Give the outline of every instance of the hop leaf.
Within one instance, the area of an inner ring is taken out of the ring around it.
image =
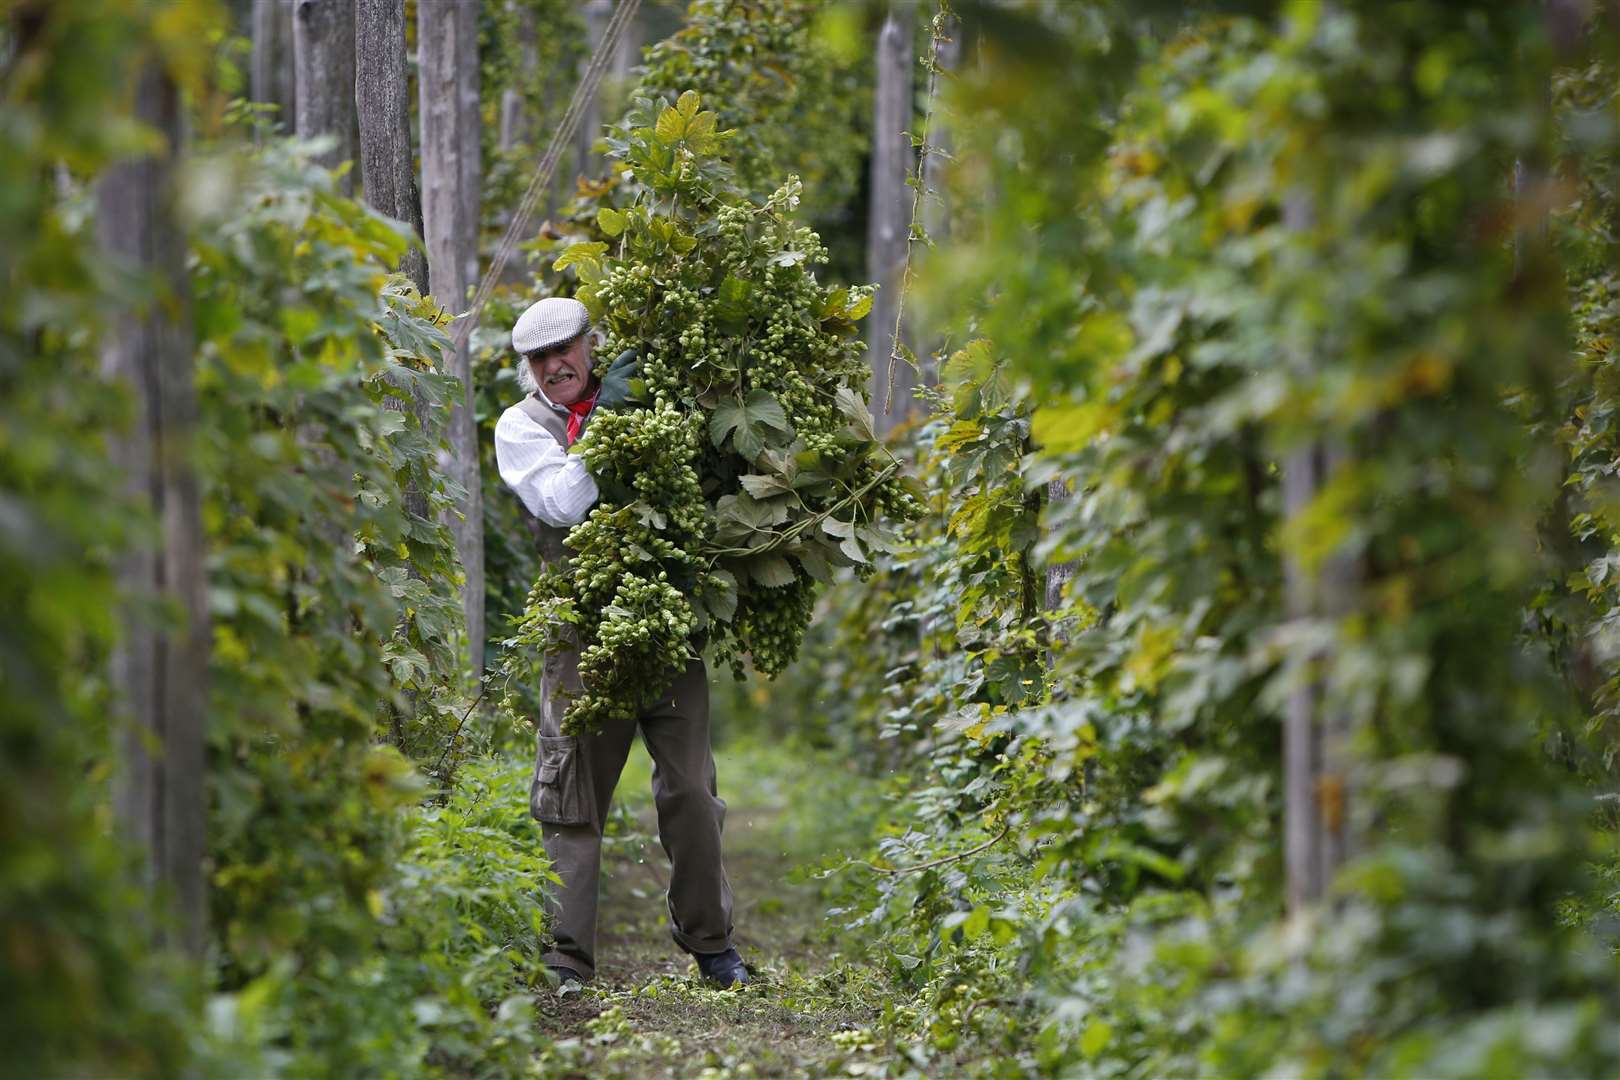
[[[714,446],[721,449],[729,435],[738,453],[751,462],[758,457],[765,447],[765,430],[770,429],[791,437],[793,428],[779,402],[765,390],[755,389],[743,401],[725,402],[716,407],[710,418],[710,435]]]

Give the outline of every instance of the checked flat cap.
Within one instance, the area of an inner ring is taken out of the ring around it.
[[[560,297],[547,297],[536,302],[523,312],[513,327],[511,337],[513,348],[522,355],[572,340],[590,329],[589,317],[586,307],[576,299]]]

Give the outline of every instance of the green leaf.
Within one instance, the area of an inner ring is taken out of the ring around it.
[[[828,585],[832,579],[832,571],[827,552],[822,543],[808,542],[794,546],[791,553],[797,558],[808,575],[816,581]]]
[[[607,207],[603,207],[598,210],[597,220],[602,232],[611,237],[617,237],[623,233],[628,223],[628,216],[624,213]]]
[[[838,388],[835,397],[836,405],[842,414],[850,420],[851,427],[858,438],[870,442],[876,442],[875,427],[873,417],[867,404],[855,390],[847,386]]]
[[[772,395],[762,389],[755,389],[742,401],[721,402],[713,411],[710,418],[710,438],[715,448],[722,448],[728,436],[732,437],[733,444],[738,454],[751,462],[757,458],[765,446],[766,428],[791,436],[792,428],[781,406]]]
[[[1104,1050],[1111,1040],[1114,1031],[1109,1024],[1101,1020],[1093,1019],[1087,1023],[1079,1044],[1082,1054],[1089,1059],[1094,1058]]]
[[[1081,449],[1119,420],[1118,409],[1101,402],[1084,402],[1075,404],[1040,407],[1033,415],[1031,429],[1033,437],[1045,450],[1057,454],[1066,453]]]
[[[686,132],[686,122],[678,112],[673,108],[666,107],[659,115],[656,122],[654,132],[656,138],[662,143],[671,144],[678,142]]]
[[[844,521],[830,517],[823,520],[821,524],[822,529],[831,537],[841,539],[853,536],[857,525],[852,521]]]
[[[771,553],[751,557],[744,565],[750,578],[758,584],[766,588],[778,588],[793,584],[797,580],[791,565],[784,557]]]
[[[689,147],[697,154],[711,153],[720,143],[720,135],[715,131],[718,119],[717,114],[711,111],[705,111],[695,116],[689,124],[685,137]]]
[[[745,490],[756,499],[767,499],[773,496],[791,493],[792,487],[784,478],[774,475],[749,474],[740,478],[740,482]]]
[[[585,267],[600,270],[603,258],[609,246],[604,242],[580,242],[570,246],[553,262],[553,269],[559,271],[571,266],[578,268],[582,274]]]
[[[722,622],[729,622],[734,618],[738,600],[738,584],[734,575],[727,570],[716,570],[705,577],[699,590],[697,596],[712,618]]]
[[[899,550],[899,542],[894,536],[875,526],[861,526],[856,529],[855,535],[864,544],[866,548],[892,554]]]
[[[750,283],[729,274],[723,281],[716,293],[713,309],[719,328],[728,333],[739,334],[746,330],[749,311],[749,300],[754,290]]]
[[[780,501],[762,502],[745,493],[721,497],[715,504],[716,538],[723,543],[746,544],[762,543],[773,536],[771,528],[786,521],[788,514],[787,506]]]
[[[828,293],[823,299],[819,307],[820,317],[824,319],[846,317],[849,295],[849,290],[845,287],[840,287]]]
[[[767,449],[762,453],[761,462],[765,468],[778,476],[791,487],[800,469],[799,458],[810,452],[803,450],[802,440],[796,440],[791,446],[781,449]]]
[[[680,95],[675,108],[681,118],[689,123],[697,114],[701,104],[700,96],[694,90],[688,89]]]

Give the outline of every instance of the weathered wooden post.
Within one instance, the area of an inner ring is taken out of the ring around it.
[[[184,237],[175,213],[175,164],[181,143],[181,107],[177,86],[153,63],[139,73],[134,102],[135,118],[164,138],[164,148],[108,169],[97,189],[99,241],[113,259],[147,275],[157,292],[149,303],[126,309],[109,325],[101,353],[104,373],[126,384],[135,410],[130,430],[115,437],[114,459],[126,470],[128,494],[158,525],[153,546],[128,553],[119,570],[124,633],[111,664],[116,697],[128,722],[120,734],[115,816],[145,851],[145,879],[153,892],[171,899],[178,916],[178,943],[199,960],[205,943],[207,912],[203,864],[206,838],[205,727],[210,639],[205,572],[206,558],[198,484],[190,462],[197,407],[193,378],[193,347]]]
[[[1351,793],[1348,718],[1328,700],[1318,673],[1309,670],[1291,693],[1286,707],[1283,732],[1284,840],[1288,911],[1295,915],[1322,900],[1351,849],[1348,822]],[[1334,554],[1313,568],[1291,556],[1285,565],[1286,599],[1289,618],[1301,621],[1340,619],[1348,610],[1355,570],[1346,556]],[[1284,520],[1304,512],[1346,458],[1326,437],[1314,437],[1295,449],[1283,462],[1282,488]],[[1284,223],[1297,233],[1309,228],[1313,217],[1309,199],[1297,193],[1284,201]],[[1314,667],[1323,657],[1307,658]]]
[[[430,292],[451,312],[463,312],[477,278],[478,240],[478,133],[477,0],[417,4],[423,219],[427,245]],[[482,672],[484,590],[482,500],[476,430],[474,422],[470,347],[462,343],[451,359],[450,373],[464,382],[463,399],[452,409],[449,421],[450,460],[447,469],[467,492],[458,508],[461,517],[451,522],[465,576],[463,603],[469,643],[469,661],[475,674]]]
[[[509,85],[503,89],[500,104],[498,146],[504,152],[531,141],[533,121],[522,93],[514,86]],[[531,72],[539,66],[537,31],[534,9],[528,6],[518,7],[514,0],[505,0],[507,10],[516,16],[518,41],[519,65],[525,72]]]
[[[355,94],[360,136],[360,155],[363,195],[367,203],[380,212],[410,225],[419,238],[424,230],[411,135],[405,45],[404,0],[357,0],[355,19]],[[404,257],[399,267],[425,295],[428,291],[427,258],[422,248],[414,247]]]
[[[333,147],[316,159],[330,169],[354,158],[353,134],[355,122],[355,78],[354,0],[296,0],[293,12],[293,34],[296,80],[296,133],[301,139],[327,135],[336,140]],[[340,189],[346,194],[353,193],[352,171],[340,180]]]
[[[929,80],[928,120],[920,172],[923,186],[920,217],[923,232],[931,243],[938,245],[949,240],[951,228],[951,207],[947,183],[948,166],[953,152],[953,141],[949,119],[940,103],[944,81],[955,71],[960,61],[961,20],[943,10],[935,16],[932,59],[934,68]],[[945,343],[935,327],[930,327],[920,332],[925,335],[919,360],[921,382],[931,386],[938,381],[937,356]],[[919,245],[919,250],[913,253],[914,260],[923,257],[927,249]]]
[[[601,125],[599,93],[593,93],[586,103],[576,135],[576,173],[581,176],[590,175],[597,163],[591,149],[598,136]],[[580,60],[581,74],[600,47],[613,9],[613,0],[587,0],[584,9],[587,32],[587,46]]]
[[[295,122],[295,88],[292,25],[292,0],[253,0],[252,17],[252,49],[250,65],[250,93],[253,100],[278,106],[274,125],[281,131],[292,132]]]
[[[878,34],[866,275],[879,286],[867,324],[875,421],[879,435],[884,437],[905,419],[913,404],[914,373],[906,363],[891,360],[914,200],[906,182],[913,162],[910,132],[912,127],[915,5],[909,0],[894,0]],[[900,343],[908,344],[903,327]]]

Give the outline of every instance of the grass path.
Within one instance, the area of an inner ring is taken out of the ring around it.
[[[799,868],[833,854],[859,828],[860,799],[841,800],[802,772],[812,764],[781,753],[745,748],[717,753],[721,795],[727,802],[725,858],[735,900],[736,945],[754,973],[752,985],[739,993],[708,989],[668,935],[663,896],[669,866],[657,839],[649,791],[649,763],[639,743],[616,793],[602,880],[597,979],[585,993],[562,1001],[546,994],[540,1021],[557,1043],[538,1063],[541,1075],[564,1077],[842,1076],[860,1073],[861,1031],[877,1019],[882,976],[842,955],[818,887]]]

